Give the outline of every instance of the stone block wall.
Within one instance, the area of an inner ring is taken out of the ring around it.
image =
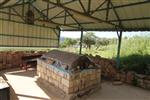
[[[51,84],[58,88],[67,94],[71,94],[78,93],[82,91],[87,91],[100,86],[101,80],[101,70],[99,69],[86,69],[82,71],[74,73],[70,73],[65,71],[66,70],[61,69],[61,66],[60,68],[52,66],[53,65],[50,65],[43,61],[39,59],[38,60],[37,69],[37,73],[39,77],[45,80]]]
[[[43,54],[45,52],[35,52],[37,53],[31,52],[19,51],[15,52],[11,51],[5,51],[7,52],[4,51],[2,52],[0,52],[0,70],[10,68],[14,68],[19,67],[23,65],[22,57],[24,56],[33,55]]]

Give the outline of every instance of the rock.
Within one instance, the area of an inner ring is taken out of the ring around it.
[[[126,74],[127,73],[123,72],[121,73],[120,74],[120,81],[125,82],[126,82]]]
[[[134,78],[134,76],[135,72],[131,71],[127,72],[126,78],[126,82],[130,84],[131,84]]]
[[[141,79],[147,78],[146,77],[146,75],[140,74],[135,74],[135,77],[137,77]]]

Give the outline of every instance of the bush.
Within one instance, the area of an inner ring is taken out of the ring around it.
[[[123,68],[126,70],[134,71],[140,74],[149,74],[150,75],[149,67],[150,61],[150,55],[143,55],[133,54],[133,55],[122,57],[121,58],[121,65],[126,67]]]

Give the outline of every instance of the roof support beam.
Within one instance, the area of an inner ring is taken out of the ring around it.
[[[82,27],[83,28],[80,23],[75,19],[77,18],[74,18],[74,15],[73,17],[71,13],[67,11],[68,13],[76,23],[76,25],[77,23],[80,28]]]
[[[79,0],[79,2],[84,12],[85,14],[86,12],[86,10],[81,0]]]
[[[90,12],[92,16],[99,8],[100,8],[108,1],[106,0],[104,0],[95,10],[91,11]]]
[[[2,6],[11,0],[4,0],[4,1],[0,3],[0,6]]]
[[[70,1],[67,2],[61,4],[64,5],[72,3],[76,1],[79,1],[77,0],[74,0]],[[46,10],[48,10],[56,8],[57,6],[54,5],[54,6],[47,9],[47,8],[42,10],[42,12]]]
[[[91,9],[91,0],[88,0],[88,7],[87,14],[89,14]]]
[[[114,5],[115,10],[117,8],[121,8],[125,7],[134,6],[147,3],[150,3],[150,1],[148,0],[144,0],[146,1],[132,3],[126,4],[115,6]],[[91,12],[96,11],[94,12],[99,11],[104,11],[108,9],[114,9],[111,7],[107,8],[104,8],[91,11]]]
[[[59,16],[57,16],[54,18],[52,19],[56,19],[63,18],[66,16],[63,15]],[[70,17],[70,15],[65,15],[67,16],[65,17]]]
[[[49,12],[48,7],[49,9],[49,3],[47,3],[47,13],[46,11],[47,17],[49,16]],[[48,19],[47,18],[47,20],[48,20]]]
[[[43,20],[43,21],[52,23],[53,24],[57,26],[55,27],[60,27],[61,25],[73,28],[77,28],[79,27],[69,26],[71,25],[66,25],[58,23],[56,23],[51,20],[42,12],[35,6],[32,4],[31,5],[43,18],[44,19],[49,19],[47,20]]]
[[[69,11],[70,12],[72,12],[78,14],[82,16],[90,19],[94,21],[95,22],[103,22],[111,25],[116,27],[120,27],[119,26],[110,22],[97,18],[90,15],[88,15],[84,13],[82,13],[73,9],[66,7],[60,4],[59,5],[56,3],[52,2],[48,0],[42,0],[44,1],[54,5],[61,8]]]
[[[25,12],[24,14],[25,8],[25,3],[24,5],[25,1],[23,0],[22,11],[22,16],[24,16]]]
[[[109,9],[107,9],[106,12],[106,20],[108,20],[109,14]],[[107,8],[109,8],[110,2],[110,0],[107,0]]]
[[[67,17],[66,18],[67,13],[65,9],[65,14],[64,21],[64,25],[66,25]]]
[[[50,20],[55,19],[57,19],[55,18],[64,12],[64,10],[63,10],[51,18],[50,19]],[[63,17],[65,17],[64,15]]]
[[[123,29],[123,25],[117,12],[115,8],[114,7],[113,3],[109,0],[107,1],[109,1],[112,8],[118,20],[119,24],[120,27],[118,28]]]
[[[127,21],[131,21],[142,20],[150,20],[150,17],[142,17],[138,18],[134,18],[124,19],[120,19],[121,22]],[[84,23],[79,23],[82,24],[95,24],[92,22],[86,22]],[[118,22],[118,20],[108,20],[111,22]],[[77,23],[68,23],[68,25],[75,25]]]
[[[0,5],[0,9],[10,8],[11,6],[11,8],[14,7],[20,6],[31,3],[33,2],[25,2],[23,3],[17,4],[17,3],[13,5],[6,6],[2,6],[2,8]]]
[[[17,12],[15,8],[12,8],[13,11],[25,22],[25,21],[24,17]]]
[[[150,20],[150,17],[141,17],[137,18],[132,18],[124,19],[120,19],[121,22],[126,21],[130,21],[143,20]],[[108,20],[111,22],[117,22],[119,20]]]
[[[8,13],[9,19],[10,21],[11,19],[11,8],[7,9],[9,10],[9,15]]]

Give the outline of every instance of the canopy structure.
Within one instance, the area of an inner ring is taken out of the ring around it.
[[[46,21],[52,23],[54,23],[49,27],[57,28],[55,27],[60,27],[62,31],[63,30],[73,30],[73,31],[77,30],[81,30],[82,27],[85,30],[89,30],[112,31],[116,31],[116,28],[119,29],[121,28],[124,31],[149,31],[150,29],[150,1],[148,0],[1,0],[0,5],[0,9],[17,7],[20,8],[24,6],[22,5],[30,5],[35,8],[40,15],[41,16],[36,18],[36,19],[42,21]],[[18,14],[22,17],[25,17],[21,14],[19,14],[22,11],[18,11]]]
[[[46,27],[53,29],[66,31],[77,31],[81,30],[81,43],[80,52],[81,54],[82,45],[82,41],[83,31],[117,31],[118,39],[119,39],[118,46],[118,64],[119,62],[119,58],[121,43],[122,32],[125,31],[150,31],[150,0],[1,0],[0,3],[0,13],[2,14],[6,14],[8,15],[7,19],[6,17],[0,18],[3,20],[8,20],[10,21],[23,23]],[[30,23],[31,18],[27,18],[27,11],[33,12],[34,17],[33,18],[33,23]],[[17,19],[17,20],[12,17],[16,16],[20,18],[20,20]],[[57,35],[59,39],[60,33],[61,32],[57,32]],[[26,19],[30,21],[27,23]]]

